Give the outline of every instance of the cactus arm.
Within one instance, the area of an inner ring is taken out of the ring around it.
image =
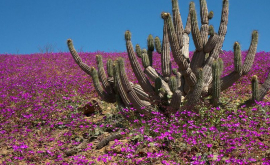
[[[270,69],[267,77],[262,85],[260,86],[258,94],[258,101],[262,101],[264,97],[268,92],[270,89]]]
[[[118,59],[119,73],[120,79],[124,89],[127,93],[131,91],[132,89],[132,87],[128,79],[125,71],[124,60],[121,58]]]
[[[196,50],[197,51],[201,51],[203,48],[203,44],[202,39],[199,28],[197,18],[194,2],[192,2],[190,3],[191,21],[191,30],[192,36]]]
[[[206,0],[200,0],[200,9],[201,23],[201,27],[200,31],[203,44],[204,45],[205,45],[208,39],[208,33],[209,25],[208,12]]]
[[[248,53],[246,57],[245,61],[243,65],[243,75],[246,75],[250,70],[253,64],[255,56],[257,50],[258,36],[258,30],[257,32],[256,30],[252,32],[252,38],[251,43],[249,48]]]
[[[153,57],[152,57],[154,49],[154,40],[152,35],[150,34],[147,39],[147,44],[148,48],[147,52],[149,59],[151,67],[152,65]]]
[[[105,71],[102,60],[102,58],[99,54],[98,56],[97,54],[96,59],[98,67],[98,72],[99,78],[102,84],[102,85],[107,93],[109,94],[113,94],[114,95],[113,91],[108,81]]]
[[[221,20],[218,33],[220,36],[225,37],[225,36],[227,32],[228,17],[229,11],[229,0],[223,0],[223,5],[222,9]]]
[[[71,39],[68,39],[67,42],[68,47],[71,54],[75,61],[78,65],[82,62],[82,60],[75,49],[73,43]]]
[[[217,106],[219,102],[220,92],[221,92],[220,85],[220,72],[219,68],[218,63],[216,60],[213,64],[212,68],[213,82],[212,97],[212,102],[215,107]]]
[[[211,10],[208,14],[208,19],[211,20],[213,18],[214,14],[213,10],[212,12]]]
[[[155,48],[158,53],[161,54],[162,50],[161,43],[159,37],[155,37],[155,41],[154,39],[155,43]]]
[[[209,23],[208,14],[208,10],[206,0],[200,0],[200,10],[201,22],[202,26],[204,24],[208,24]]]
[[[194,105],[198,102],[199,102],[201,94],[203,87],[203,78],[202,69],[201,67],[198,71],[197,76],[197,82],[193,90],[189,92],[187,96],[186,97],[188,101],[187,104],[190,105]]]
[[[260,101],[258,100],[259,86],[258,79],[256,75],[255,74],[252,78],[252,102],[255,103],[255,101]]]
[[[171,17],[169,13],[162,13],[162,17],[167,25],[169,34],[169,39],[170,43],[174,58],[179,67],[179,71],[183,71],[182,72],[185,77],[186,81],[188,81],[187,85],[188,84],[192,88],[195,84],[197,80],[195,75],[192,71],[189,66],[189,64],[183,55],[181,55],[181,51],[177,42],[177,40],[176,36],[172,22]]]
[[[202,51],[195,51],[192,59],[190,65],[191,68],[195,75],[196,74],[198,73],[198,69],[202,67],[204,63],[205,57],[205,53]]]
[[[170,88],[173,93],[177,90],[177,80],[175,76],[171,76],[169,82],[170,83],[168,83]]]
[[[112,59],[108,59],[107,64],[107,69],[108,77],[113,77],[113,63]]]
[[[157,77],[155,80],[155,91],[156,95],[159,95],[161,87],[162,87],[162,81],[160,77]]]
[[[137,44],[136,43],[136,48],[135,49],[137,57],[141,58],[142,53],[141,50],[140,46]]]
[[[182,36],[184,32],[183,24],[182,21],[179,8],[178,1],[179,0],[172,0],[172,6],[173,20],[175,32],[177,36],[178,42],[181,49],[183,47],[183,43]]]
[[[150,101],[149,96],[148,94],[144,92],[142,88],[139,84],[135,84],[133,87],[133,89],[141,100],[143,100]]]
[[[188,16],[187,20],[186,25],[183,36],[183,42],[182,53],[187,60],[189,61],[189,36],[191,29],[191,23],[190,14],[190,10]]]
[[[193,9],[189,8],[189,13],[187,19],[185,28],[184,33],[188,35],[190,34],[191,30],[191,10]]]
[[[242,73],[242,63],[241,54],[241,50],[240,46],[238,42],[235,42],[234,45],[234,71],[228,75],[222,78],[221,78],[220,82],[221,86],[221,91],[222,91],[230,87],[231,86],[241,77]],[[209,88],[210,91],[213,90],[212,87],[212,85],[210,85]]]
[[[173,23],[171,19],[171,17],[169,13],[162,13],[162,18],[164,19],[164,23],[167,24],[166,26],[168,30],[168,36],[171,47],[172,52],[175,60],[177,64],[181,66],[181,70],[182,70],[186,69],[184,68],[182,63],[184,59],[184,58],[181,54],[181,50],[179,46],[178,40],[174,29]]]
[[[123,85],[124,90],[129,99],[132,104],[138,111],[140,113],[148,114],[150,109],[152,109],[149,106],[150,104],[144,102],[139,98],[129,82],[126,74],[124,66],[124,62],[122,58],[120,58],[118,59],[119,67],[119,74],[121,82]],[[144,109],[146,107],[149,109]]]
[[[81,58],[78,54],[73,45],[73,43],[71,39],[68,39],[67,42],[68,47],[72,56],[75,61],[83,71],[87,73],[89,75],[91,75],[91,69],[87,64],[83,63]]]
[[[149,56],[145,53],[143,53],[142,56],[142,63],[145,69],[146,68],[151,65],[150,64]]]
[[[104,90],[100,84],[97,72],[93,67],[91,68],[86,64],[82,62],[82,60],[79,56],[74,47],[71,39],[68,39],[67,42],[68,47],[75,61],[83,71],[84,71],[89,75],[92,77],[93,83],[96,90],[99,96],[105,101],[110,103],[114,103],[116,101],[114,95],[108,93]]]
[[[104,90],[100,84],[97,71],[96,70],[93,66],[91,69],[91,75],[93,82],[95,88],[99,96],[105,101],[110,103],[114,103],[116,101],[114,95],[110,94],[109,94]]]
[[[170,49],[170,45],[169,41],[168,34],[167,24],[164,23],[163,32],[163,39],[162,46],[161,61],[162,73],[164,77],[164,80],[167,82],[169,79],[169,77],[171,73],[171,64]]]
[[[176,90],[173,94],[170,104],[170,106],[169,110],[170,110],[174,113],[178,110],[180,109],[181,102],[182,96],[182,92],[180,90]]]
[[[254,61],[254,59],[256,51],[258,38],[258,34],[257,31],[254,31],[252,35],[252,39],[247,56],[246,57],[243,66],[240,64],[242,63],[240,57],[235,57],[235,71],[234,71],[230,74],[226,76],[221,79],[221,89],[222,91],[233,85],[241,76],[247,74],[251,68]],[[240,43],[236,42],[234,48],[235,49],[234,51],[235,55],[233,56],[240,56],[239,53],[241,53],[240,46],[236,46]]]
[[[151,96],[153,96],[154,92],[154,90],[148,79],[146,77],[135,55],[131,41],[131,33],[128,31],[126,31],[125,36],[126,42],[126,46],[128,54],[132,69],[133,69],[135,75],[138,80],[139,83],[145,92]]]
[[[242,58],[240,44],[237,42],[235,42],[234,47],[234,70],[240,74],[238,75],[242,75]]]
[[[212,67],[213,61],[218,59],[219,58],[219,54],[222,47],[227,30],[228,18],[229,8],[229,4],[228,0],[223,0],[223,5],[222,9],[221,20],[218,34],[220,38],[218,43],[216,45],[209,56],[203,68],[204,82],[204,91],[207,91],[208,89],[209,84],[212,82]]]
[[[155,79],[159,77],[161,80],[162,84],[162,88],[164,88],[168,94],[168,95],[172,95],[173,94],[170,89],[169,86],[156,71],[155,69],[150,66],[149,66],[145,69],[144,73],[145,71],[145,73],[149,78],[150,79],[153,81],[157,80]]]
[[[220,38],[219,35],[215,34],[213,35],[211,35],[208,40],[204,47],[204,52],[206,53],[210,53],[214,48],[217,44],[218,43],[220,42]]]
[[[131,103],[126,94],[123,87],[122,83],[120,79],[119,72],[119,65],[117,61],[115,61],[114,64],[113,68],[114,72],[114,75],[115,85],[118,92],[117,94],[120,95],[122,101],[126,107],[129,107]],[[118,99],[120,99],[119,97]]]

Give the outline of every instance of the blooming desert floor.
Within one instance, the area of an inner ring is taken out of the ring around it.
[[[270,91],[263,100],[250,107],[242,104],[251,97],[251,77],[256,74],[262,84],[270,70],[270,52],[257,52],[252,69],[249,74],[244,76],[231,87],[222,93],[220,100],[220,107],[214,108],[206,103],[209,98],[205,98],[205,102],[197,106],[199,113],[195,113],[190,109],[184,109],[169,118],[165,118],[162,114],[153,111],[153,119],[147,121],[130,115],[131,122],[124,119],[117,109],[117,105],[100,102],[101,110],[97,110],[91,115],[86,115],[79,109],[89,103],[90,99],[97,98],[91,78],[78,67],[69,53],[32,54],[28,55],[0,55],[0,164],[121,164],[220,164],[270,164]],[[90,66],[96,66],[95,54],[101,54],[105,65],[108,58],[115,60],[119,57],[124,57],[126,64],[126,68],[129,73],[130,81],[137,82],[130,66],[125,52],[115,53],[96,52],[92,53],[79,53],[83,60]],[[224,62],[224,70],[222,76],[229,74],[234,68],[232,51],[224,51],[220,56]],[[154,67],[160,72],[160,54],[153,54]],[[243,59],[247,52],[242,51]],[[176,68],[174,61],[171,67]]]

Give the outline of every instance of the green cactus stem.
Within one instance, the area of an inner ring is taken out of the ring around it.
[[[106,75],[105,70],[103,65],[102,56],[98,55],[96,55],[96,60],[98,67],[98,75],[100,80],[102,84],[102,85],[107,93],[111,95],[112,94],[114,94],[112,89],[109,83]]]
[[[144,70],[146,71],[144,71],[147,76],[148,76],[150,80],[155,81],[157,77],[161,78],[162,84],[162,88],[164,88],[168,94],[168,95],[172,95],[172,93],[169,87],[168,83],[165,82],[154,68],[150,66],[149,66]]]
[[[112,59],[108,59],[107,64],[107,69],[108,77],[113,77],[113,63]]]
[[[155,48],[158,53],[161,54],[162,51],[161,44],[159,37],[155,37]]]
[[[135,55],[134,50],[132,44],[130,40],[131,40],[131,35],[130,31],[126,31],[125,36],[126,40],[126,44],[128,55],[130,62],[131,66],[136,77],[139,83],[145,92],[149,94],[151,96],[149,97],[154,97],[154,89],[149,81],[146,77]]]
[[[207,42],[204,47],[203,51],[206,53],[210,53],[220,41],[220,36],[216,34],[212,35],[211,34]]]
[[[195,85],[197,80],[195,75],[190,68],[188,63],[186,59],[182,54],[177,39],[174,29],[170,14],[168,13],[162,13],[162,17],[164,20],[165,24],[167,24],[169,35],[169,40],[171,47],[174,59],[179,67],[179,70],[182,71],[184,76],[185,76],[187,83],[191,89],[194,85]]]
[[[162,81],[160,77],[157,77],[155,80],[155,93],[158,94],[162,86]]]
[[[119,68],[119,74],[121,82],[123,86],[123,88],[128,98],[132,104],[137,110],[139,113],[143,113],[148,115],[149,114],[149,110],[153,110],[152,107],[149,107],[150,104],[146,102],[142,101],[141,100],[133,89],[129,81],[128,80],[125,70],[124,64],[124,60],[122,58],[118,58]],[[141,110],[145,108],[146,107],[148,108],[144,110]]]
[[[173,19],[174,27],[177,38],[179,45],[180,48],[184,47],[183,46],[183,41],[182,39],[184,31],[183,25],[180,13],[178,2],[178,0],[172,0],[172,7]]]
[[[220,92],[221,92],[220,87],[220,73],[218,63],[219,62],[215,61],[212,66],[213,83],[212,96],[212,102],[215,107],[217,106],[219,102]]]
[[[241,76],[242,72],[242,58],[240,44],[237,42],[235,42],[234,45],[234,70],[240,74]]]
[[[116,100],[114,96],[115,95],[110,95],[104,90],[100,84],[97,71],[96,70],[93,66],[90,71],[94,86],[98,94],[101,98],[103,100],[110,103],[114,103]]]
[[[173,68],[175,69],[172,69],[172,72],[175,76],[177,73],[177,68]]]
[[[176,113],[180,108],[180,107],[182,100],[182,92],[180,90],[176,90],[173,94],[170,104],[170,109],[168,110],[172,110],[172,113]]]
[[[171,76],[169,82],[169,86],[170,88],[173,93],[177,90],[177,80],[175,76]]]
[[[229,9],[229,0],[223,0],[222,12],[220,25],[218,33],[220,36],[225,37],[225,36],[227,32],[228,17]]]
[[[224,67],[224,63],[222,59],[223,58],[219,58],[218,61],[219,71],[220,77],[222,75]]]
[[[167,115],[167,113],[174,113],[182,108],[180,106],[184,97],[184,105],[194,106],[205,97],[212,95],[211,101],[214,106],[218,106],[221,91],[226,89],[234,84],[243,75],[247,74],[250,70],[254,62],[255,54],[257,49],[258,35],[258,31],[253,31],[252,35],[252,39],[245,61],[241,62],[241,51],[239,43],[234,43],[234,71],[220,79],[223,71],[223,60],[219,58],[227,30],[229,7],[229,0],[223,0],[221,16],[218,32],[215,33],[213,26],[209,26],[209,21],[213,16],[213,12],[208,12],[206,0],[199,0],[200,4],[200,17],[201,25],[199,28],[194,2],[190,3],[189,11],[185,29],[184,29],[179,9],[178,0],[171,0],[173,10],[172,14],[163,12],[161,15],[164,21],[162,47],[157,36],[154,40],[152,34],[147,37],[147,49],[142,49],[136,44],[136,53],[133,47],[131,40],[131,31],[125,31],[125,37],[127,52],[131,66],[139,84],[134,84],[128,80],[123,59],[120,59],[112,64],[112,60],[108,60],[107,65],[108,78],[104,69],[101,56],[97,56],[97,60],[98,70],[90,67],[82,61],[75,49],[70,39],[67,41],[68,47],[72,56],[81,69],[92,77],[94,86],[98,94],[104,101],[112,103],[116,101],[121,112],[123,112],[123,107],[132,107],[138,110],[134,113],[139,117],[138,113],[143,113],[150,117],[152,111],[158,111]],[[258,85],[258,79],[254,76],[252,80],[254,90],[251,100],[261,101],[270,89],[270,71],[267,77],[263,84]],[[152,57],[154,49],[161,54],[161,68],[162,74],[158,73],[156,69],[152,67],[153,62]],[[196,48],[193,55],[192,61],[189,60],[189,33],[192,32],[193,41]],[[174,75],[171,77],[172,70],[171,66],[170,49],[172,52],[173,58],[177,65],[178,70],[173,70]],[[144,68],[142,68],[137,56],[142,59]],[[150,83],[155,81],[154,86]]]
[[[221,16],[221,20],[219,28],[218,34],[220,38],[219,41],[214,48],[211,53],[209,57],[205,63],[203,70],[203,74],[207,76],[204,76],[204,91],[207,90],[212,81],[212,75],[211,77],[212,71],[212,65],[213,61],[218,59],[219,57],[220,51],[222,47],[226,33],[227,33],[228,15],[229,11],[228,4],[228,0],[223,0],[222,12]]]
[[[150,64],[149,56],[145,53],[143,54],[142,55],[142,62],[144,67],[146,68],[151,65]]]
[[[119,72],[120,74],[119,75],[123,86],[125,91],[128,93],[129,92],[132,90],[132,86],[131,86],[126,74],[125,70],[125,66],[123,58],[118,58],[117,62],[118,60]]]
[[[208,12],[206,0],[200,0],[200,8],[201,24],[202,24],[201,27],[200,32],[201,36],[202,44],[205,45],[208,39],[209,23],[208,16]]]
[[[208,15],[208,19],[211,20],[213,18],[214,14],[213,10],[212,12],[211,10]]]
[[[119,94],[123,102],[126,107],[129,107],[131,103],[126,94],[126,92],[125,92],[120,79],[119,72],[119,66],[117,61],[115,61],[113,67],[114,72],[114,76],[115,88],[118,90],[115,90],[119,92],[116,94]]]
[[[140,46],[137,44],[136,45],[136,49],[135,47],[136,51],[137,57],[141,58],[142,56],[142,54]]]
[[[191,13],[191,28],[192,36],[194,43],[195,46],[197,51],[201,51],[203,48],[203,43],[201,35],[198,24],[197,20],[196,9],[195,11],[195,6],[194,2],[192,2],[190,3]]]
[[[162,48],[161,59],[161,63],[162,73],[164,77],[164,79],[167,83],[169,80],[169,79],[171,72],[171,64],[170,49],[170,45],[168,36],[168,32],[167,25],[164,19],[163,36]]]
[[[152,65],[152,56],[154,49],[154,40],[152,35],[150,34],[147,39],[147,44],[148,48],[147,52],[149,59],[151,67]]]
[[[139,84],[135,84],[133,87],[133,89],[141,100],[150,101],[149,96],[147,93],[145,93],[141,86]]]
[[[71,39],[68,39],[67,42],[68,47],[75,61],[79,66],[82,70],[92,77],[93,83],[96,90],[99,96],[105,101],[110,103],[114,103],[116,101],[114,95],[110,94],[107,93],[100,84],[97,72],[93,67],[91,68],[86,64],[82,62],[82,59],[80,58],[73,45],[73,43]]]
[[[221,82],[221,91],[222,91],[233,85],[241,76],[242,75],[246,75],[250,70],[252,66],[254,61],[255,55],[257,48],[258,37],[258,33],[257,31],[253,31],[252,36],[252,40],[246,57],[243,65],[242,66],[242,74],[240,75],[237,71],[233,71],[233,72],[226,76],[222,77]]]
[[[200,100],[201,93],[203,88],[203,72],[202,68],[200,68],[198,69],[197,78],[197,82],[193,90],[189,92],[187,96],[186,96],[188,103],[186,104],[191,105],[196,105],[196,102],[197,104]]]
[[[201,22],[202,26],[204,24],[208,24],[209,23],[208,18],[208,12],[206,0],[200,0],[200,10]]]
[[[213,36],[215,33],[213,25],[211,25],[209,26],[209,30],[208,34],[211,36]]]
[[[252,37],[250,46],[249,47],[248,53],[244,62],[243,67],[243,71],[242,69],[243,75],[245,75],[249,72],[252,67],[254,60],[257,49],[258,39],[258,31],[254,30],[252,33]]]
[[[259,86],[258,79],[256,75],[252,76],[252,102],[258,101],[259,90]]]

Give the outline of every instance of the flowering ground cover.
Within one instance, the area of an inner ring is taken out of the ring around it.
[[[214,108],[206,103],[198,105],[199,113],[195,113],[188,109],[177,113],[169,118],[165,118],[161,113],[153,112],[153,119],[148,121],[131,116],[132,122],[126,121],[117,110],[116,105],[102,102],[102,111],[86,117],[78,108],[88,103],[91,98],[97,97],[90,77],[79,68],[69,53],[61,53],[18,55],[0,55],[0,164],[109,164],[270,164],[270,142],[269,138],[270,128],[270,91],[261,102],[257,102],[252,108],[241,104],[251,97],[251,77],[256,74],[260,82],[263,83],[270,69],[270,52],[257,52],[254,64],[248,75],[244,76],[231,87],[222,93],[220,107]],[[79,53],[83,60],[90,66],[96,66],[95,57],[96,53],[102,55],[104,64],[109,57],[115,60],[119,57],[124,57],[130,81],[137,82],[130,66],[126,52],[113,53],[99,52],[92,53]],[[233,51],[224,51],[220,56],[224,62],[224,70],[222,76],[230,73],[233,69]],[[101,147],[95,147],[106,137],[110,136],[115,132],[119,133],[120,138],[113,140]],[[160,54],[154,53],[153,66],[160,72]],[[126,111],[132,113],[134,109],[128,109]],[[172,62],[172,67],[176,68],[176,64]],[[244,59],[247,52],[242,52]]]

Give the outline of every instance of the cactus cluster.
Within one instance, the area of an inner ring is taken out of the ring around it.
[[[239,43],[235,41],[234,48],[234,70],[226,76],[221,77],[223,69],[223,63],[219,56],[227,30],[229,7],[229,0],[223,0],[222,7],[221,19],[218,32],[215,32],[213,26],[209,24],[209,20],[213,18],[214,13],[212,11],[208,12],[206,0],[200,0],[200,7],[201,27],[199,27],[194,1],[190,3],[188,17],[184,28],[177,0],[172,0],[172,14],[164,12],[160,14],[164,22],[162,44],[158,37],[153,38],[150,34],[147,39],[147,49],[141,49],[139,45],[136,45],[135,52],[132,44],[130,31],[125,32],[126,47],[131,66],[139,84],[134,84],[128,80],[128,77],[125,71],[123,58],[118,58],[116,61],[108,60],[107,66],[108,78],[106,75],[103,65],[101,56],[96,56],[98,67],[98,72],[94,67],[90,67],[85,64],[76,52],[70,39],[67,41],[68,47],[75,61],[80,67],[83,70],[92,77],[95,88],[102,100],[110,103],[117,102],[120,107],[135,107],[139,113],[148,115],[153,111],[159,111],[169,113],[174,113],[181,109],[181,104],[194,105],[200,101],[202,97],[212,96],[212,104],[218,107],[220,92],[233,85],[241,76],[247,74],[252,67],[257,47],[258,37],[258,32],[253,30],[251,43],[246,57],[244,63],[242,63],[241,51]],[[270,87],[270,75],[263,85],[259,86],[256,75],[252,79],[252,89],[253,93],[252,100],[262,100],[266,94]],[[158,73],[152,65],[152,56],[154,49],[161,55],[161,63],[162,73]],[[196,49],[193,56],[192,60],[189,59],[189,37],[190,31]],[[172,70],[170,55],[171,51],[178,68]],[[142,59],[143,67],[142,69],[139,63],[138,59]],[[154,86],[150,83],[154,81]]]

